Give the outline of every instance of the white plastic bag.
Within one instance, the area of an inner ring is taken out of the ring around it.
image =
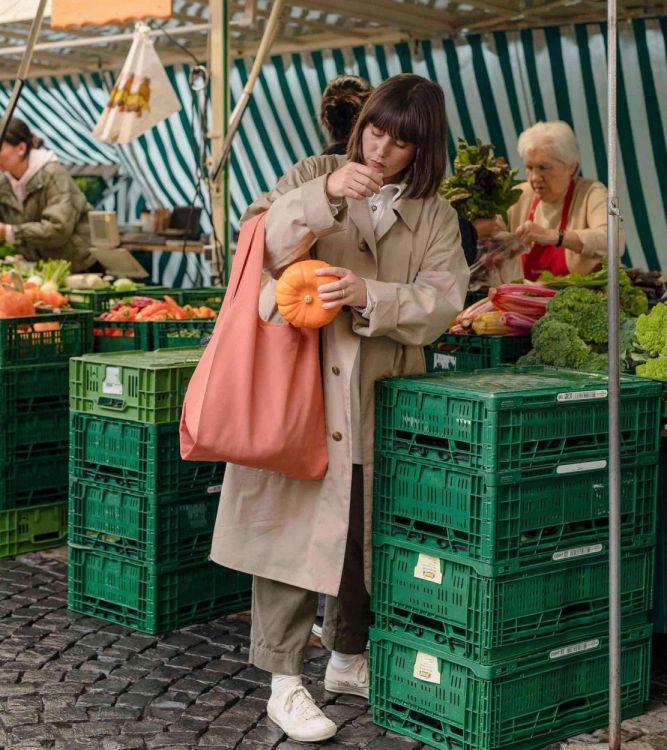
[[[181,106],[148,34],[149,27],[142,23],[137,23],[135,27],[135,36],[127,58],[112,90],[103,114],[93,130],[93,136],[99,140],[111,143],[126,144],[138,137],[164,119],[180,110]]]

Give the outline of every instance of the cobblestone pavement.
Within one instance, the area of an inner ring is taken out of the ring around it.
[[[267,673],[248,665],[249,626],[245,617],[228,617],[157,637],[132,632],[123,627],[69,612],[66,607],[67,567],[59,555],[36,554],[0,561],[0,747],[9,750],[188,750],[201,747],[210,750],[312,750],[320,746],[292,743],[267,719],[265,712],[269,691]],[[329,750],[418,750],[418,743],[375,727],[363,699],[327,694],[322,687],[328,653],[314,645],[308,651],[305,672],[309,690],[339,728],[336,739],[325,746]],[[667,750],[667,654],[662,655],[649,714],[625,724],[629,750]],[[545,750],[598,750],[605,738],[596,733]],[[659,648],[666,651],[664,640]]]

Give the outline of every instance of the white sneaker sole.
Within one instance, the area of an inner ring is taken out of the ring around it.
[[[338,694],[344,694],[353,695],[364,698],[367,700],[369,699],[369,692],[367,688],[349,686],[338,683],[333,683],[325,681],[325,690],[331,693]]]
[[[269,707],[267,705],[267,712],[268,718],[281,728],[290,739],[296,742],[306,743],[323,741],[331,738],[337,733],[337,728],[335,724],[330,728],[324,729],[318,733],[312,733],[308,734],[288,731],[277,719]]]

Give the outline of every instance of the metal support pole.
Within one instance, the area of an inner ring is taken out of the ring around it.
[[[610,609],[609,632],[609,750],[621,750],[621,660],[620,561],[621,557],[620,524],[620,449],[619,416],[620,395],[619,298],[619,256],[618,237],[619,215],[617,189],[617,131],[616,108],[617,73],[617,23],[616,0],[608,0],[608,217],[607,221],[608,279],[609,373],[608,384],[609,433],[609,595]]]
[[[216,183],[222,172],[223,167],[229,156],[232,143],[251,97],[255,82],[270,51],[271,46],[279,28],[279,20],[284,0],[274,0],[273,4],[253,66],[242,93],[231,115],[226,135],[219,154],[212,170],[210,180]]]
[[[6,131],[19,99],[21,91],[28,74],[35,44],[40,30],[46,6],[47,0],[40,0],[35,16],[32,22],[28,38],[23,53],[12,92],[0,124],[0,146],[4,141]]]
[[[210,13],[211,33],[209,39],[210,82],[212,123],[210,132],[211,154],[217,154],[224,139],[229,111],[229,76],[230,72],[228,54],[229,21],[228,0],[213,0],[209,3]],[[209,186],[213,227],[212,240],[212,260],[213,282],[223,286],[227,284],[230,262],[229,198],[229,174],[226,168],[222,173],[222,179],[215,182],[209,179]]]

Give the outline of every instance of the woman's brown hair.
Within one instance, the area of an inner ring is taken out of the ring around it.
[[[446,119],[444,93],[439,85],[425,78],[412,74],[401,74],[384,81],[373,92],[360,113],[349,141],[347,155],[351,161],[363,163],[362,132],[369,123],[390,135],[395,139],[409,143],[416,147],[415,157],[410,168],[411,174],[404,198],[423,198],[435,195],[444,176],[446,163]]]
[[[43,140],[31,132],[28,126],[23,120],[14,117],[10,121],[6,131],[4,140],[12,146],[16,146],[22,143],[26,145],[25,158],[29,155],[32,148],[40,148],[43,144]]]

